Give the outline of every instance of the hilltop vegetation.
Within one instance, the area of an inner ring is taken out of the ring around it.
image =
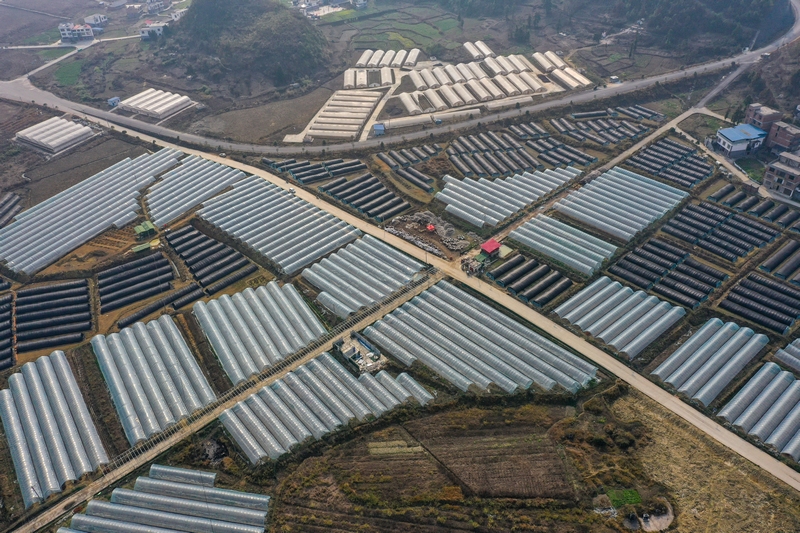
[[[194,0],[187,14],[178,26],[174,36],[175,45],[185,54],[187,67],[208,78],[215,79],[231,76],[264,76],[280,85],[308,77],[324,67],[326,63],[326,41],[323,35],[304,17],[277,0]]]
[[[645,19],[647,29],[657,36],[663,39],[663,45],[670,48],[679,47],[688,45],[690,40],[704,34],[712,34],[720,47],[736,45],[747,47],[757,31],[762,30],[771,33],[771,27],[762,28],[762,24],[769,18],[771,22],[783,18],[791,19],[791,10],[787,0],[618,0],[613,5],[613,11],[629,20]]]

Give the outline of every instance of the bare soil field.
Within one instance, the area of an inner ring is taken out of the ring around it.
[[[65,22],[65,20],[2,6],[0,10],[0,17],[4,21],[0,30],[0,44],[9,45],[44,44],[49,44],[59,39],[57,27],[60,22]],[[48,32],[52,35],[47,36],[41,35]]]
[[[265,143],[273,141],[281,141],[285,135],[301,133],[322,106],[341,85],[341,78],[337,79],[305,95],[290,99],[280,100],[263,105],[246,109],[238,109],[204,117],[185,125],[179,125],[186,130],[203,135],[250,143]],[[170,126],[176,126],[173,121]]]
[[[23,197],[26,207],[35,205],[128,157],[132,159],[147,152],[144,148],[112,137],[100,136],[85,144],[80,145],[64,154],[34,168],[27,170],[25,174],[28,179],[23,186],[12,190]]]
[[[768,531],[778,533],[788,533],[800,530],[800,496],[785,485],[770,476],[751,463],[697,432],[662,407],[637,393],[632,393],[613,404],[612,411],[623,420],[640,420],[647,429],[650,440],[649,445],[637,452],[646,473],[669,490],[676,513],[678,530],[687,533],[715,531],[734,533],[751,533],[757,531]]]
[[[55,116],[50,111],[0,100],[0,132],[4,133],[0,137],[0,164],[4,170],[0,173],[0,189],[5,191],[14,189],[25,182],[21,175],[27,171],[46,160],[43,155],[33,150],[21,147],[13,142],[13,135],[17,132]]]
[[[43,64],[41,57],[35,51],[27,50],[0,50],[0,79],[5,81],[14,79],[27,73]]]

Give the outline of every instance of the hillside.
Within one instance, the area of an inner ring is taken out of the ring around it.
[[[644,19],[647,30],[660,39],[662,45],[668,48],[676,48],[702,44],[692,41],[698,38],[711,41],[706,44],[709,52],[724,52],[727,48],[749,46],[758,31],[761,42],[791,24],[792,15],[788,0],[618,0],[611,5],[615,14],[630,21]]]
[[[174,36],[175,46],[181,48],[186,66],[204,77],[216,80],[231,76],[265,76],[278,85],[293,82],[313,74],[326,66],[326,40],[308,20],[276,0],[195,0],[184,18],[178,26]]]

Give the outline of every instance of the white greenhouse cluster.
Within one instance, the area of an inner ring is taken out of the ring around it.
[[[193,103],[189,97],[181,95],[150,88],[132,97],[121,101],[118,105],[119,109],[138,114],[149,116],[158,119],[162,119],[175,113],[189,106]]]
[[[33,146],[51,153],[58,153],[81,143],[93,137],[95,133],[90,127],[78,124],[72,121],[57,117],[53,117],[45,121],[20,131],[16,135],[16,140]]]
[[[214,401],[216,396],[172,318],[166,314],[157,319],[144,324],[138,321],[133,326],[108,335],[98,335],[92,338],[91,344],[126,436],[132,446],[162,431],[186,418],[191,414]]]
[[[603,262],[613,256],[617,248],[613,245],[553,218],[542,215],[538,215],[510,233],[509,237],[522,244],[583,274],[590,275],[602,266]]]
[[[626,241],[666,214],[688,196],[686,192],[630,171],[615,167],[558,202],[554,207],[560,212],[583,223]]]
[[[226,188],[245,176],[245,172],[196,156],[189,156],[181,161],[180,166],[166,173],[149,190],[146,195],[146,203],[153,222],[157,226],[162,227],[183,215],[193,208]]]
[[[149,477],[137,477],[133,489],[117,488],[111,492],[110,501],[94,499],[89,501],[83,514],[74,514],[68,527],[58,528],[58,533],[263,533],[270,502],[270,496],[214,487],[216,474],[153,464],[150,469]]]
[[[475,42],[465,42],[463,46],[467,52],[474,60],[478,60],[483,59],[487,57],[496,57],[496,54],[482,41],[477,41]]]
[[[675,306],[654,296],[649,296],[643,291],[635,291],[631,288],[603,276],[555,309],[555,314],[589,334],[597,338],[632,359],[664,333],[685,315],[686,311],[683,307]]]
[[[68,481],[74,481],[106,464],[109,460],[64,353],[57,351],[22,366],[21,373],[12,374],[8,379],[9,389],[0,390],[0,415],[25,508],[42,501],[52,494],[61,492]]]
[[[383,96],[383,92],[359,90],[336,91],[311,122],[307,131],[307,135],[314,137],[334,139],[355,139],[358,134],[380,100]]]
[[[423,405],[432,400],[433,396],[406,373],[393,378],[384,369],[375,376],[365,372],[357,379],[329,353],[323,352],[320,356],[297,368],[224,412],[219,418],[228,432],[253,464],[267,458],[274,460],[288,452],[296,445],[310,439],[317,439],[344,426],[377,418],[401,404],[414,400]]]
[[[769,341],[768,337],[762,334],[756,334],[752,329],[739,326],[732,322],[725,323],[717,318],[712,318],[697,331],[657,368],[651,373],[664,382],[670,384],[682,394],[707,406],[711,403],[746,365],[756,357]]]
[[[292,274],[361,235],[361,231],[339,219],[259,177],[251,176],[236,183],[231,191],[207,201],[198,212],[198,216],[278,265],[287,274]]]
[[[503,179],[490,180],[483,178],[476,180],[467,178],[460,180],[449,175],[444,176],[445,187],[435,197],[447,205],[445,211],[478,227],[486,225],[495,226],[546,195],[568,183],[582,173],[572,166],[562,169],[528,172]],[[484,157],[492,157],[487,152]]]
[[[790,371],[784,371],[775,363],[767,362],[761,368],[745,385],[717,414],[738,429],[757,438],[782,454],[792,457],[796,461],[800,461],[800,383]]]
[[[403,364],[410,366],[417,360],[459,389],[465,391],[473,386],[483,391],[493,384],[507,393],[529,388],[534,384],[548,391],[559,385],[571,392],[575,392],[586,385],[596,377],[597,368],[481,301],[443,280],[363,331],[367,338]]]
[[[127,158],[36,205],[16,216],[14,221],[0,230],[0,257],[9,269],[19,273],[32,274],[49,265],[69,252],[112,227],[119,228],[135,220],[141,208],[139,197],[142,189],[156,180],[155,176],[177,165],[182,153],[172,149],[163,149],[155,153],[142,155],[132,160]]]
[[[367,235],[303,271],[301,276],[321,291],[316,298],[319,303],[339,317],[344,318],[362,308],[379,302],[411,281],[416,274],[423,268],[423,264],[396,250],[371,235]]]
[[[393,68],[410,67],[414,67],[420,58],[421,50],[415,47],[409,51],[405,50],[395,51],[374,50],[368,49],[364,51],[356,62],[355,66],[359,68],[372,68],[389,67]]]
[[[324,326],[303,299],[292,284],[287,283],[281,287],[273,281],[254,290],[249,288],[232,296],[224,295],[218,299],[194,304],[193,313],[227,375],[233,384],[237,384],[282,360],[288,355],[297,351],[326,333]]]

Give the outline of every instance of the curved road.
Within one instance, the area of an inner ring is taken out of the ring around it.
[[[479,123],[491,122],[520,115],[527,111],[534,113],[572,103],[584,103],[647,88],[657,83],[675,81],[688,76],[721,69],[735,61],[742,69],[759,61],[761,53],[772,52],[800,37],[800,0],[790,0],[795,14],[795,23],[788,32],[772,43],[758,50],[748,52],[729,58],[687,68],[683,70],[643,79],[629,81],[597,90],[572,93],[560,98],[462,122],[455,125],[444,125],[417,132],[391,135],[361,141],[323,146],[291,146],[277,147],[225,141],[170,129],[63,99],[33,86],[27,77],[0,83],[0,98],[40,104],[86,116],[90,120],[101,123],[105,122],[165,139],[185,141],[198,146],[204,146],[213,151],[237,152],[281,156],[345,152],[349,150],[380,147],[381,143],[389,144],[425,138],[432,134],[438,134],[475,126]],[[729,79],[721,84],[726,85],[733,80]]]

